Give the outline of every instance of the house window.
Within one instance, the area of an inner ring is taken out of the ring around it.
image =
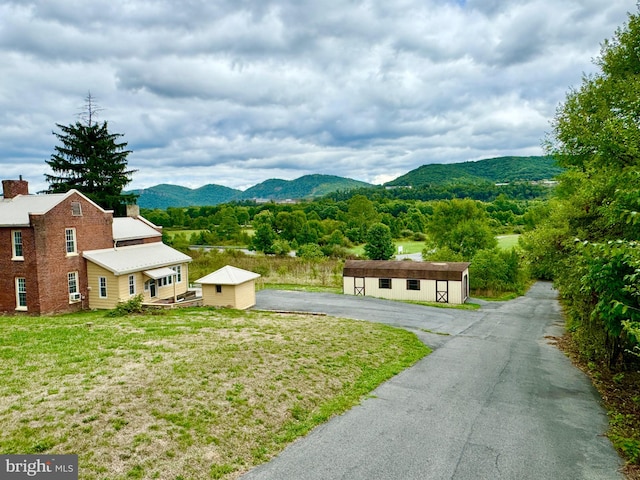
[[[69,302],[77,302],[81,300],[81,296],[78,287],[78,272],[68,272],[68,282]]]
[[[162,287],[167,285],[171,285],[173,282],[173,276],[169,276],[165,277],[159,278],[157,283],[159,287]]]
[[[27,305],[26,284],[26,279],[22,277],[18,277],[16,280],[16,310],[27,310]]]
[[[107,298],[107,281],[106,277],[99,277],[99,297],[102,298]]]
[[[392,287],[392,283],[390,278],[380,278],[379,281],[379,289],[391,289]]]
[[[77,216],[82,216],[82,210],[80,202],[71,202],[71,208],[72,216],[74,216],[79,217]]]
[[[217,294],[221,294],[222,292],[222,285],[215,285],[216,291]]]
[[[408,279],[407,282],[407,290],[420,290],[420,280],[412,279]]]
[[[16,231],[12,231],[12,254],[13,252],[12,260],[24,260],[23,253],[23,249],[22,232],[18,230]]]
[[[182,282],[181,267],[182,266],[173,266],[175,267],[171,267],[176,273],[176,283],[180,283]]]
[[[77,253],[76,246],[76,232],[74,228],[65,229],[66,251],[67,255]]]
[[[133,275],[129,275],[128,279],[129,287],[129,293],[131,296],[135,295],[136,291],[135,284],[135,276]]]

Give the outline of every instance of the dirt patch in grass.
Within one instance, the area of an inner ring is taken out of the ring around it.
[[[98,313],[36,318],[0,317],[0,453],[78,453],[81,479],[166,478],[233,478],[274,456],[291,441],[317,425],[355,405],[373,388],[429,353],[413,334],[382,325],[325,317],[195,309],[157,315],[110,318]]]
[[[571,358],[572,362],[588,375],[601,396],[609,418],[609,430],[607,434],[616,449],[627,462],[623,471],[628,480],[640,480],[640,371],[613,372],[605,365],[586,361],[581,356],[569,333],[561,337],[553,337],[555,344]]]

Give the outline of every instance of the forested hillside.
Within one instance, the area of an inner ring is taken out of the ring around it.
[[[237,196],[238,200],[249,199],[260,199],[275,200],[298,199],[320,197],[328,193],[340,190],[350,190],[355,188],[370,187],[373,185],[363,182],[338,176],[314,174],[315,175],[307,175],[291,181],[276,179],[269,179],[246,190]]]
[[[213,184],[194,189],[173,185],[162,184],[142,190],[127,192],[139,195],[138,203],[142,208],[163,209],[170,207],[206,206],[236,201],[260,199],[278,201],[318,198],[330,194],[352,196],[356,190],[359,194],[383,196],[394,198],[424,200],[460,198],[472,198],[477,200],[490,201],[501,194],[520,199],[530,199],[545,196],[545,188],[536,188],[530,182],[545,179],[551,179],[564,170],[549,157],[501,157],[471,162],[452,164],[424,165],[388,183],[384,187],[411,186],[413,191],[404,188],[402,192],[381,193],[382,187],[343,177],[317,174],[303,176],[294,180],[270,179],[243,191]],[[509,181],[512,185],[498,187],[494,184]]]
[[[425,185],[433,186],[454,183],[470,183],[475,181],[499,183],[516,181],[525,182],[537,181],[546,179],[551,180],[564,171],[551,156],[542,156],[520,157],[508,156],[469,162],[450,164],[430,164],[422,166],[385,184],[385,186],[408,186],[417,187]]]
[[[161,184],[146,189],[129,192],[139,195],[138,203],[142,208],[161,209],[165,209],[169,207],[184,207],[198,205],[214,205],[229,202],[243,192],[239,190],[233,189],[219,185],[209,184],[196,189],[192,189],[182,186],[166,184]]]
[[[138,203],[142,208],[157,209],[164,209],[171,207],[207,206],[220,204],[235,201],[259,199],[279,201],[289,199],[301,199],[319,197],[338,190],[345,191],[352,189],[373,186],[367,183],[351,179],[329,175],[307,175],[294,180],[269,179],[244,191],[233,189],[219,185],[211,184],[195,189],[174,185],[163,184],[151,187],[147,189],[130,192],[139,195]]]

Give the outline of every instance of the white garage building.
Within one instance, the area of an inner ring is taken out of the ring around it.
[[[343,294],[369,296],[398,300],[407,300],[456,304],[463,304],[469,296],[469,262],[420,262],[404,261],[348,260],[345,264],[343,271]]]

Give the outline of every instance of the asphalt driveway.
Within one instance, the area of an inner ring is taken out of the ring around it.
[[[486,305],[479,311],[446,310],[362,297],[263,290],[257,295],[257,308],[266,309],[321,312],[335,316],[387,323],[414,331],[424,342],[436,349],[432,354],[376,389],[361,405],[319,427],[290,446],[276,458],[243,476],[244,480],[361,479],[608,479],[623,478],[617,471],[623,464],[606,437],[607,418],[599,403],[599,396],[587,379],[552,343],[551,336],[562,333],[562,321],[556,295],[549,284],[537,283],[526,296],[512,301]]]

